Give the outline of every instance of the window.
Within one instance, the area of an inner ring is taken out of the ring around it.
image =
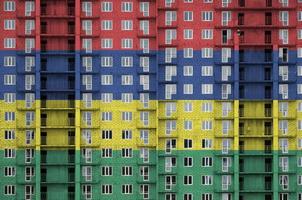
[[[201,196],[201,200],[213,200],[212,196],[214,196],[210,193],[203,193]],[[222,198],[222,200],[230,200],[228,199]]]
[[[25,16],[31,16],[31,14],[35,9],[35,2],[33,1],[25,1]]]
[[[193,110],[193,106],[192,102],[184,102],[184,111],[187,112],[192,112]]]
[[[184,37],[182,38],[189,40],[193,39],[193,29],[184,29]]]
[[[111,93],[101,93],[101,99],[103,103],[108,103],[112,102],[113,98],[113,94]]]
[[[201,107],[201,111],[204,112],[212,112],[213,110],[213,106],[212,102],[203,102]]]
[[[302,94],[302,84],[297,84],[297,94]]]
[[[101,133],[102,137],[100,138],[105,139],[112,139],[112,130],[102,130],[102,135]]]
[[[184,84],[183,86],[184,94],[193,94],[193,84]]]
[[[202,48],[201,52],[202,54],[202,58],[212,58],[213,56],[213,48]]]
[[[203,120],[201,125],[201,129],[204,130],[209,131],[207,130],[212,130],[212,125],[213,127],[212,123],[212,120]]]
[[[297,183],[298,185],[302,185],[302,176],[300,175],[298,175],[297,178]]]
[[[84,198],[88,200],[88,199],[92,199],[92,186],[90,185],[83,185],[82,188],[82,193],[84,197]]]
[[[190,120],[185,120],[184,123],[184,130],[192,130],[193,126],[193,122]]]
[[[90,57],[84,56],[86,57],[82,57],[82,65],[85,69],[86,72],[91,72],[92,70],[92,66],[93,60],[92,62],[92,57]]]
[[[210,139],[202,139],[201,144],[201,148],[204,149],[211,149],[212,147],[212,140]]]
[[[131,75],[122,75],[121,78],[121,85],[133,85],[133,76]]]
[[[113,174],[113,172],[112,174],[113,170],[111,166],[102,166],[101,169],[101,175],[104,176],[112,176]]]
[[[101,39],[101,47],[104,48],[113,48],[113,40],[109,38],[103,38],[105,39]]]
[[[213,85],[211,84],[203,84],[201,85],[202,91],[201,90],[202,94],[213,94]]]
[[[83,166],[82,169],[82,176],[83,176],[85,181],[92,181],[92,167],[90,166]]]
[[[103,148],[101,153],[101,157],[104,158],[112,158],[112,149],[110,148]]]
[[[86,13],[85,14],[85,16],[92,16],[92,2],[82,2],[82,12]]]
[[[279,175],[279,183],[281,186],[283,190],[288,190],[289,182],[289,176],[287,175]]]
[[[298,157],[297,161],[297,165],[298,167],[302,167],[302,157]]]
[[[121,169],[121,175],[124,176],[132,176],[133,175],[133,171],[131,166],[123,166]]]
[[[35,28],[35,21],[33,20],[25,20],[25,33],[26,35],[30,35]]]
[[[165,31],[165,44],[172,44],[173,40],[176,40],[177,38],[177,31],[174,29],[168,29],[166,30]]]
[[[184,76],[193,76],[193,66],[184,66],[183,72]]]
[[[82,78],[82,83],[85,87],[85,90],[92,90],[92,75],[83,75]]]
[[[7,67],[12,67],[16,66],[16,57],[14,56],[4,56],[4,66]]]
[[[14,38],[4,38],[4,48],[15,48],[16,46],[16,39]]]
[[[102,112],[101,116],[102,115],[101,117],[103,118],[101,118],[103,122],[104,121],[112,121],[112,112]]]
[[[122,117],[121,117],[123,121],[132,121],[132,112],[122,112]]]
[[[112,85],[113,83],[113,76],[111,75],[102,75],[101,78],[101,84],[104,85]]]
[[[204,39],[213,39],[213,29],[203,29],[201,34],[201,38]]]
[[[132,192],[132,185],[130,184],[123,184],[122,187],[122,194],[132,194],[133,190]]]
[[[184,21],[193,21],[193,12],[191,11],[184,11],[183,15],[184,17]]]
[[[102,20],[101,23],[101,30],[112,30],[113,28],[113,21],[111,20]]]
[[[121,7],[121,11],[124,12],[132,12],[133,8],[133,3],[131,2],[122,2]]]
[[[15,1],[4,1],[4,11],[15,11]]]
[[[149,6],[150,8],[149,2],[140,2],[140,6],[139,4],[140,8],[140,12],[142,12],[145,17],[149,16]]]
[[[193,58],[193,48],[185,48],[183,49],[184,57],[185,58]]]
[[[5,131],[4,137],[5,135],[4,139],[8,140],[12,140],[15,139],[15,131],[13,130],[5,130],[4,133]]]
[[[228,26],[229,21],[231,21],[231,11],[222,11],[221,17],[222,15],[221,24],[223,26]]]
[[[288,26],[289,24],[289,15],[288,11],[280,11],[279,14],[279,21],[281,21],[283,26]]]
[[[102,194],[108,194],[106,195],[111,194],[112,194],[113,186],[108,184],[102,184]]]
[[[32,71],[32,70],[35,66],[35,57],[33,56],[25,56],[25,64],[24,68],[25,66],[25,71],[28,72]]]
[[[213,76],[213,66],[202,66],[201,72],[202,70],[201,76]]]
[[[212,167],[213,165],[213,158],[211,157],[202,157],[201,160],[201,166],[204,167]]]
[[[225,63],[228,62],[229,62],[229,60],[231,57],[231,51],[232,53],[231,48],[222,48],[221,51],[222,55],[221,53],[221,62]]]
[[[7,122],[11,121],[14,121],[15,119],[15,112],[6,112],[4,113],[5,115],[5,121],[9,121]]]
[[[297,19],[298,21],[302,21],[302,11],[298,11],[297,16],[298,14]]]
[[[15,20],[4,20],[4,30],[15,30]]]
[[[132,156],[132,149],[130,148],[122,148],[121,156],[124,158],[131,158]]]
[[[101,59],[101,66],[104,67],[112,67],[113,65],[113,57],[106,56],[102,56]]]
[[[16,193],[16,186],[14,185],[5,185],[4,188],[4,195],[15,195]]]
[[[16,154],[16,153],[15,149],[4,149],[4,157],[7,158],[15,158]]]
[[[202,12],[202,21],[213,21],[213,12],[211,11],[206,11]]]
[[[122,130],[122,139],[128,139],[126,140],[132,139],[132,131],[130,130]]]
[[[92,20],[82,20],[82,28],[84,32],[85,30],[85,34],[88,35],[92,35]]]
[[[82,39],[82,47],[85,51],[87,53],[91,53],[92,51],[92,39]]]
[[[287,29],[280,29],[279,32],[279,38],[282,42],[282,44],[288,44],[289,34],[289,33]]]
[[[125,30],[123,31],[128,30],[126,31],[130,30],[133,30],[133,21],[131,20],[122,20],[121,23],[121,30]]]
[[[302,58],[302,48],[300,47],[298,48],[297,49],[297,56],[298,58]]]
[[[184,162],[183,160],[184,164],[182,164],[186,167],[192,167],[193,165],[193,158],[191,157],[184,157]]]
[[[121,57],[121,66],[124,67],[133,67],[133,57]]]
[[[14,177],[16,175],[16,171],[15,167],[9,166],[8,167],[4,167],[4,176],[7,177]]]
[[[112,2],[102,2],[101,5],[101,11],[104,12],[112,12],[113,11],[113,7]]]
[[[31,163],[33,158],[34,158],[34,149],[27,149],[29,148],[25,149],[25,163]]]
[[[184,139],[184,148],[186,148],[191,149],[193,144],[193,143],[192,139]]]
[[[297,29],[297,39],[300,40],[302,39],[302,29]]]
[[[25,181],[31,181],[33,176],[34,176],[34,168],[32,167],[25,167]]]
[[[208,175],[202,175],[201,178],[201,184],[204,185],[212,185],[213,183],[213,177]]]
[[[302,76],[302,66],[297,66],[297,76]]]
[[[121,42],[121,48],[125,49],[129,49],[133,48],[133,39],[125,38],[127,39],[122,39]]]
[[[133,94],[131,93],[122,93],[121,95],[121,99],[123,103],[131,103],[133,100]]]
[[[183,184],[186,185],[192,185],[193,183],[193,176],[189,175],[185,176],[183,178]]]
[[[4,93],[4,102],[7,103],[14,103],[16,100],[16,94],[14,93]]]

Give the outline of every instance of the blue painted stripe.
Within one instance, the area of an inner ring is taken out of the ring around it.
[[[232,52],[232,58],[226,63],[221,63],[221,51],[215,50],[213,58],[201,58],[201,51],[194,51],[194,58],[183,58],[183,51],[177,51],[177,59],[173,59],[169,65],[177,65],[177,76],[172,78],[172,81],[165,81],[165,55],[164,51],[151,51],[148,55],[150,58],[150,71],[145,73],[139,65],[139,57],[143,55],[141,51],[128,51],[106,50],[102,51],[93,51],[90,55],[83,52],[76,52],[72,53],[64,51],[55,51],[44,53],[38,52],[34,52],[30,55],[36,55],[48,59],[47,66],[48,72],[40,72],[39,60],[36,60],[37,67],[31,72],[25,72],[24,63],[24,52],[20,51],[0,51],[0,83],[4,83],[4,74],[17,74],[17,82],[16,86],[9,86],[1,84],[0,91],[0,98],[2,99],[5,92],[17,92],[17,99],[24,99],[25,87],[25,74],[35,74],[37,87],[41,87],[41,82],[37,76],[47,77],[47,90],[41,89],[41,95],[47,94],[49,100],[62,99],[67,99],[68,95],[75,94],[76,99],[80,99],[81,93],[87,92],[82,84],[81,75],[92,75],[93,79],[93,87],[92,91],[94,100],[101,100],[101,93],[113,93],[113,98],[117,100],[121,99],[121,93],[133,93],[134,99],[139,99],[139,92],[150,92],[150,99],[154,99],[165,100],[165,84],[177,84],[177,94],[171,97],[176,100],[201,100],[205,99],[214,100],[222,100],[221,91],[222,84],[232,84],[232,91],[228,98],[231,99],[239,99],[239,85],[244,86],[245,92],[244,99],[265,99],[265,86],[270,86],[272,89],[271,99],[282,99],[278,90],[278,84],[289,84],[289,100],[301,99],[302,95],[297,95],[297,84],[302,84],[302,77],[297,76],[297,65],[302,65],[302,59],[297,57],[296,51],[289,51],[289,63],[282,63],[278,56],[278,52],[274,52],[272,58],[274,62],[265,62],[264,57],[264,51],[255,50],[245,51],[244,62],[238,63],[238,52]],[[93,56],[93,68],[92,72],[86,72],[80,61],[80,56]],[[221,65],[228,65],[232,67],[232,74],[227,82],[221,80]],[[278,74],[278,65],[287,65],[289,70],[289,81],[282,81]],[[140,83],[139,76],[144,74],[150,76],[150,91],[144,91]],[[17,67],[4,67],[3,62],[4,56],[16,56]],[[113,56],[113,67],[101,67],[101,56]],[[209,77],[201,76],[201,66],[208,65],[213,66],[213,76]],[[121,86],[121,75],[133,75],[133,86]],[[210,95],[201,94],[201,84],[213,84],[214,93]],[[121,67],[121,59],[124,56],[133,56],[133,67]],[[101,85],[101,75],[113,75],[113,85],[107,86]],[[192,95],[187,95],[183,94],[183,84],[193,84],[194,89]],[[194,71],[193,76],[184,76],[182,67],[187,65],[193,66]],[[76,58],[77,55],[76,63],[74,71],[68,71],[68,58]],[[265,72],[264,67],[270,67],[272,73],[271,80],[264,80]],[[239,67],[244,68],[245,76],[244,82],[239,80]],[[68,87],[68,78],[73,79],[74,78],[77,83],[74,89]],[[37,99],[40,99],[39,90],[36,90],[37,95]],[[32,92],[35,92],[34,87]]]

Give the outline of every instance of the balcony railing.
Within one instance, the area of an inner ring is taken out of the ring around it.
[[[47,192],[41,192],[41,200],[47,200]]]
[[[272,172],[272,164],[265,164],[265,172]]]
[[[268,154],[272,153],[272,146],[270,145],[265,145],[264,153]]]
[[[271,117],[272,115],[272,109],[270,108],[265,108],[265,117]]]
[[[47,124],[47,118],[41,118],[41,126],[46,126]]]
[[[68,118],[69,124],[69,126],[74,126],[75,124],[75,118]]]
[[[75,161],[75,156],[73,155],[68,155],[68,163],[74,163]]]
[[[267,136],[273,135],[272,134],[272,127],[265,127],[265,133],[263,133]]]

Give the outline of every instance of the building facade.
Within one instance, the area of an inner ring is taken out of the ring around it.
[[[0,0],[0,162],[0,200],[133,200],[147,199],[154,200],[302,200],[302,0],[296,0]]]

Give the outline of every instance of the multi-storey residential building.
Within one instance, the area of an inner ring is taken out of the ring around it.
[[[141,199],[160,200],[302,200],[302,0],[0,0],[0,143],[0,200],[137,200]]]

